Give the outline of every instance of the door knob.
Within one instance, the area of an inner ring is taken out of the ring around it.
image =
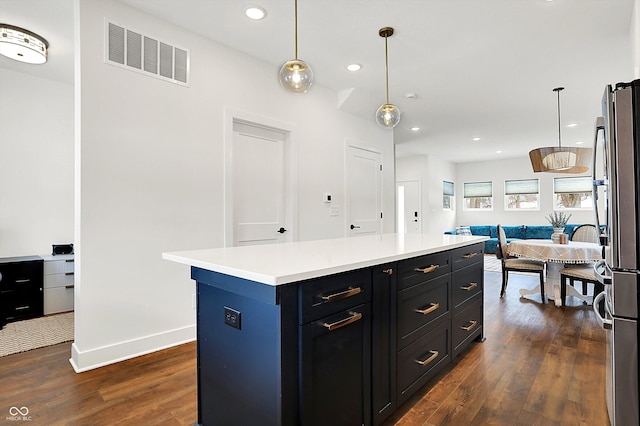
[[[281,227],[277,232],[282,234],[287,231],[284,227]]]
[[[350,228],[351,230],[355,229],[359,229],[360,227],[361,226],[356,226],[352,224],[351,223]]]

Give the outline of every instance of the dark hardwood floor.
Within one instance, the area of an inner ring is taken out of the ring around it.
[[[485,343],[476,343],[399,410],[385,425],[608,425],[605,398],[605,337],[590,308],[569,297],[567,308],[557,308],[550,304],[541,304],[537,295],[519,299],[518,288],[535,286],[537,278],[531,275],[511,274],[507,296],[500,300],[500,273],[485,272]],[[196,378],[195,343],[190,343],[76,375],[69,363],[70,344],[66,343],[0,358],[0,424],[61,425],[193,425],[196,420]],[[27,423],[9,420],[11,407],[27,407],[32,421]]]

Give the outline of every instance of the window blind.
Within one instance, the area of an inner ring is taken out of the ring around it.
[[[492,197],[492,182],[473,182],[469,183],[464,183],[464,198],[481,197]]]
[[[454,184],[453,182],[443,181],[443,195],[453,196],[454,194]]]
[[[592,178],[588,176],[582,177],[558,178],[554,178],[554,193],[591,193],[593,184]]]
[[[526,180],[505,180],[505,195],[530,194],[539,194],[539,179],[528,179]]]

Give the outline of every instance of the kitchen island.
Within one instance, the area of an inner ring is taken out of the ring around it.
[[[265,246],[249,246],[164,253],[163,258],[191,266],[191,276],[197,284],[198,423],[205,425],[364,425],[379,424],[473,341],[483,339],[483,243],[488,237],[420,234],[387,234],[381,235],[299,242]]]

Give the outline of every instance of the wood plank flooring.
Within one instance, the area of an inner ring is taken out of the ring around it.
[[[384,426],[397,425],[607,425],[604,376],[605,334],[598,327],[590,308],[569,297],[567,308],[557,308],[550,304],[541,305],[537,294],[525,299],[519,299],[518,288],[535,286],[536,276],[512,274],[505,299],[499,299],[500,273],[485,272],[485,343],[473,343],[470,350],[454,361],[450,367],[436,377],[395,413]],[[195,343],[186,344],[76,375],[69,363],[70,344],[66,343],[0,358],[0,424],[26,424],[8,419],[10,407],[28,407],[31,425],[193,425],[196,420],[196,378]]]

